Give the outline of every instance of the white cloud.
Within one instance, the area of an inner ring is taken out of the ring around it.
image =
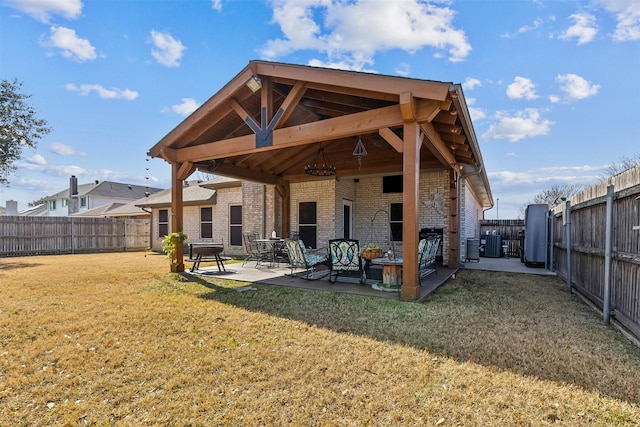
[[[216,10],[217,11],[221,11],[222,9],[222,0],[211,0],[212,5],[212,9]]]
[[[174,105],[167,109],[162,110],[165,111],[170,111],[180,115],[186,116],[194,112],[200,105],[192,98],[182,98],[182,103]]]
[[[365,66],[373,64],[375,53],[396,49],[414,53],[426,47],[431,47],[438,53],[446,52],[450,61],[454,62],[463,61],[472,49],[463,30],[455,28],[453,24],[455,12],[447,7],[443,7],[417,0],[390,1],[368,0],[359,0],[355,2],[344,2],[332,0],[270,0],[273,11],[273,22],[280,26],[284,37],[268,41],[261,52],[264,57],[272,59],[300,50],[317,50],[327,55],[328,60],[324,62],[343,68],[362,70]]]
[[[76,19],[80,14],[83,6],[81,0],[7,0],[7,4],[12,7],[26,13],[36,19],[42,22],[49,22],[49,18],[54,15],[60,15],[68,19]]]
[[[479,108],[469,107],[468,109],[471,116],[472,122],[480,121],[486,117],[486,113],[484,109]]]
[[[491,125],[489,129],[481,136],[485,139],[505,139],[511,142],[516,142],[527,137],[532,137],[549,134],[551,125],[555,123],[542,118],[538,109],[532,108],[517,112],[514,116],[510,116],[505,112],[498,112],[496,115],[497,123]]]
[[[52,26],[50,29],[50,35],[48,39],[41,39],[41,44],[46,47],[50,47],[60,49],[62,55],[66,58],[74,60],[78,62],[83,62],[89,60],[93,60],[97,57],[95,49],[87,39],[83,39],[77,36],[75,30],[60,26]]]
[[[538,98],[535,92],[535,84],[529,79],[524,77],[516,76],[513,83],[508,86],[506,91],[507,95],[510,99],[525,99],[530,100]]]
[[[557,38],[565,40],[569,40],[573,38],[577,38],[577,44],[580,45],[590,42],[594,39],[598,31],[595,21],[595,17],[587,13],[577,13],[569,16],[575,23],[566,30]]]
[[[544,24],[544,20],[541,18],[536,18],[531,25],[525,25],[519,28],[518,29],[515,33],[506,33],[501,35],[502,38],[511,38],[524,33],[535,30],[542,26]]]
[[[152,30],[151,33],[151,40],[154,47],[152,49],[152,57],[160,64],[169,67],[178,67],[184,51],[187,48],[178,40],[177,40],[169,33]]]
[[[395,70],[396,74],[397,74],[401,76],[406,77],[410,75],[410,71],[411,69],[409,64],[406,63],[402,63],[397,66]]]
[[[79,155],[84,156],[87,154],[82,152],[77,152],[74,148],[68,145],[60,143],[55,142],[53,143],[52,143],[50,147],[50,151],[58,155],[66,156],[67,155]]]
[[[570,100],[577,100],[584,99],[591,96],[596,95],[600,87],[600,85],[593,84],[582,77],[575,74],[571,74],[558,75],[555,80],[561,85],[560,89],[565,93],[566,97]]]
[[[640,40],[640,3],[636,0],[596,0],[596,4],[602,5],[606,11],[616,14],[617,24],[616,29],[613,35],[614,40],[619,41],[631,41]]]
[[[26,159],[27,162],[36,165],[46,165],[46,160],[43,156],[39,154],[36,154]]]
[[[480,80],[475,78],[469,77],[465,79],[465,80],[462,84],[463,88],[466,90],[472,90],[477,86],[481,86],[482,84]]]
[[[117,88],[107,89],[98,84],[82,84],[79,86],[70,83],[65,86],[67,90],[80,93],[80,95],[85,96],[89,95],[92,92],[96,92],[101,99],[116,99],[135,100],[139,96],[138,92],[128,89],[121,90]]]

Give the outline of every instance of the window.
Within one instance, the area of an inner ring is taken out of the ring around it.
[[[298,216],[299,218],[299,232],[300,238],[306,246],[313,248],[317,248],[317,227],[316,202],[304,202],[299,204]]]
[[[87,199],[86,197],[82,197],[80,200],[80,206],[83,207],[87,207]]]
[[[200,238],[212,238],[213,236],[212,207],[206,207],[200,209],[201,220],[200,233]]]
[[[159,237],[163,237],[169,234],[169,217],[168,210],[166,209],[160,209],[158,212],[158,235]]]
[[[390,206],[390,219],[391,241],[402,241],[403,223],[403,203],[392,203]]]
[[[68,205],[68,200],[66,199],[62,199],[62,207],[67,207]]]
[[[229,241],[231,246],[242,246],[242,206],[230,206],[229,215],[230,220],[229,221]]]
[[[383,193],[403,193],[403,175],[396,175],[394,176],[383,176]]]
[[[49,210],[56,210],[56,200],[50,200],[49,203]]]

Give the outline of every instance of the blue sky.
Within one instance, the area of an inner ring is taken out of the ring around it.
[[[27,203],[67,188],[70,174],[76,175],[81,183],[106,180],[169,188],[170,166],[160,159],[147,160],[146,151],[238,73],[252,59],[332,67],[456,83],[462,83],[497,206],[485,214],[487,218],[516,218],[522,205],[553,184],[593,184],[604,176],[607,165],[640,153],[640,0],[547,1],[543,0],[467,0],[463,1],[385,0],[145,0],[2,0],[0,11],[0,78],[22,80],[23,92],[34,95],[30,101],[53,130],[34,150],[25,150],[9,187],[0,187],[0,206],[17,199],[19,211],[27,208]]]

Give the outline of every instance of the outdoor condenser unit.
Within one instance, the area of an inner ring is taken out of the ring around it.
[[[525,265],[530,266],[533,264],[546,264],[547,256],[547,226],[548,208],[547,204],[532,204],[527,206],[525,213],[524,253],[524,259]]]

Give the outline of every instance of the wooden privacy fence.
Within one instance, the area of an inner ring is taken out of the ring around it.
[[[552,210],[551,237],[553,241],[552,254],[557,274],[566,281],[568,290],[577,292],[600,309],[607,324],[612,319],[640,339],[640,165],[604,182],[591,187],[578,194],[565,204],[556,207]]]
[[[518,219],[507,219],[501,220],[498,219],[494,220],[480,220],[480,230],[481,238],[488,233],[500,234],[503,244],[508,245],[507,256],[512,257],[519,257],[521,253],[521,248],[520,233],[524,230],[525,226],[524,220]]]
[[[124,251],[143,250],[149,247],[150,224],[148,219],[125,219],[60,217],[0,216],[0,256],[18,256],[48,254],[69,254],[81,252]]]

